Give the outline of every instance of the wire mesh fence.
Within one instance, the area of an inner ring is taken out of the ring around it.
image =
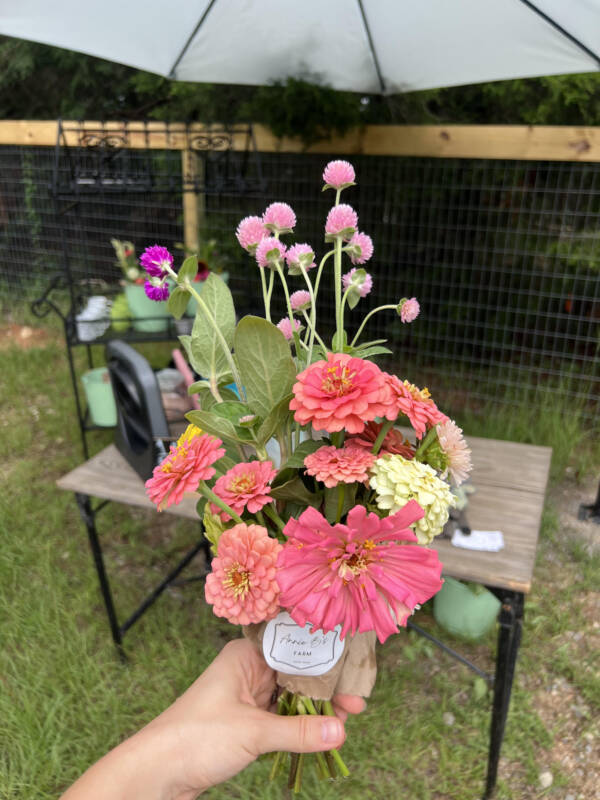
[[[360,156],[352,158],[359,182],[343,198],[358,211],[360,229],[372,235],[376,251],[370,266],[374,279],[373,291],[349,316],[352,329],[367,309],[416,295],[423,309],[418,321],[407,327],[392,310],[373,316],[365,335],[390,340],[395,370],[443,393],[446,406],[517,401],[528,393],[532,401],[558,393],[579,406],[595,421],[600,403],[600,228],[600,163]],[[201,180],[188,187],[182,179],[180,151],[138,148],[127,152],[131,174],[138,175],[139,185],[113,186],[109,190],[65,192],[54,203],[51,186],[73,169],[64,150],[56,161],[53,148],[0,146],[0,284],[3,303],[11,307],[20,297],[28,301],[40,294],[50,275],[71,265],[73,280],[95,294],[100,286],[118,290],[121,274],[109,239],[131,240],[139,251],[155,241],[175,249],[184,240],[182,196],[186,188],[199,194],[200,244],[215,240],[212,266],[227,271],[239,313],[261,313],[260,283],[254,262],[240,250],[233,233],[240,218],[259,213],[274,199],[290,203],[298,217],[295,241],[312,243],[319,254],[324,253],[323,224],[334,193],[321,193],[321,172],[329,156],[297,153],[264,153],[248,163],[248,153],[229,153],[226,168],[245,180],[223,181],[223,164],[204,155],[200,162]],[[326,277],[320,303],[321,327],[331,336],[332,291]]]

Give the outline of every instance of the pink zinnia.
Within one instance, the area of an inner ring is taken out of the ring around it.
[[[250,253],[254,253],[257,246],[262,239],[269,234],[263,224],[262,219],[256,216],[250,216],[241,220],[236,231],[236,236],[241,246]]]
[[[335,160],[328,163],[323,172],[323,180],[326,185],[337,190],[342,189],[354,184],[355,180],[355,172],[353,166],[348,162],[344,160]]]
[[[368,478],[367,471],[375,462],[376,456],[363,448],[349,445],[339,449],[334,446],[323,446],[305,458],[304,463],[307,473],[325,484],[327,488],[332,488],[341,483],[365,482]]]
[[[420,305],[416,298],[412,296],[412,298],[400,301],[400,316],[402,323],[409,323],[415,320],[418,316],[420,312]]]
[[[385,373],[387,381],[387,387],[391,397],[391,401],[385,416],[389,419],[394,419],[401,414],[406,415],[415,431],[417,438],[422,438],[428,427],[448,421],[448,417],[438,409],[427,388],[420,389],[407,381],[401,382],[396,376]]]
[[[396,513],[382,519],[359,504],[349,511],[346,524],[330,525],[318,511],[311,507],[304,511],[297,520],[290,518],[283,531],[289,538],[279,555],[277,579],[281,592],[279,600],[299,626],[309,624],[328,633],[341,623],[340,639],[347,634],[374,630],[382,644],[389,635],[398,632],[398,625],[404,625],[416,606],[426,601],[442,587],[441,565],[436,551],[413,544],[418,540],[408,526],[424,515],[423,509],[413,500]]]
[[[355,248],[354,252],[350,252],[350,259],[353,264],[364,264],[372,257],[374,250],[372,239],[367,234],[360,232],[356,232],[352,237],[348,243],[349,247]]]
[[[257,246],[255,255],[258,265],[263,268],[272,266],[275,263],[284,259],[286,252],[285,245],[274,237],[266,237],[261,240]]]
[[[307,309],[311,304],[311,297],[309,292],[305,290],[298,290],[291,294],[290,299],[291,310],[295,312],[297,311]]]
[[[414,457],[415,449],[399,430],[391,428],[385,436],[377,457],[380,457],[387,454],[397,454],[402,455],[405,459],[410,460]],[[366,423],[364,430],[361,433],[346,440],[347,445],[359,446],[371,450],[384,424],[373,421]]]
[[[314,252],[312,247],[305,243],[293,244],[286,252],[286,259],[291,274],[300,273],[300,265],[302,264],[305,270],[309,270],[315,267],[316,263],[314,259]]]
[[[472,468],[471,457],[471,452],[463,437],[462,431],[453,420],[447,418],[447,421],[437,425],[438,440],[441,448],[447,459],[447,467],[441,478],[449,474],[453,483],[458,486],[466,480]]]
[[[369,294],[373,286],[372,276],[368,273],[366,273],[363,279],[359,281],[355,276],[356,268],[353,268],[342,276],[343,287],[347,290],[352,284],[354,284],[360,295],[363,298]]]
[[[214,493],[240,516],[246,509],[251,513],[255,513],[274,500],[270,496],[271,489],[269,485],[277,473],[271,461],[251,461],[237,464],[224,475],[218,478],[213,488]],[[232,519],[228,514],[212,503],[211,510],[213,514],[219,514],[224,522]]]
[[[288,341],[293,339],[293,331],[291,323],[289,317],[284,317],[277,323],[276,327],[282,332],[284,336]],[[299,320],[294,319],[294,327],[296,332],[299,333],[303,328]]]
[[[295,411],[294,419],[302,425],[311,423],[314,429],[332,432],[344,430],[350,433],[358,433],[363,430],[365,422],[386,414],[390,400],[386,387],[385,374],[372,362],[340,353],[328,353],[327,360],[316,361],[297,376],[297,381],[293,388],[294,397],[290,402],[290,410]]]
[[[270,537],[266,529],[260,525],[240,523],[223,532],[220,537],[217,550],[218,556],[212,560],[212,572],[206,577],[205,592],[206,601],[213,606],[213,614],[225,618],[233,624],[246,625],[266,621],[276,616],[279,611],[279,589],[276,579],[276,564],[282,545],[275,539]]]
[[[168,274],[167,268],[173,268],[173,257],[166,247],[156,245],[145,248],[139,260],[140,264],[145,270],[150,277],[162,278]]]
[[[358,226],[358,217],[355,211],[349,205],[341,204],[334,207],[329,211],[326,222],[325,229],[326,235],[330,237],[341,236],[348,239],[355,233]]]
[[[263,215],[262,222],[267,229],[273,232],[283,233],[292,231],[296,223],[296,216],[293,210],[288,204],[280,202],[275,202],[268,206]]]
[[[208,480],[213,477],[216,471],[212,465],[225,455],[225,449],[221,447],[223,441],[204,433],[194,425],[189,425],[176,444],[171,446],[169,453],[158,466],[154,468],[153,475],[145,484],[148,495],[161,512],[165,507],[181,502],[184,493],[196,491],[200,482]]]

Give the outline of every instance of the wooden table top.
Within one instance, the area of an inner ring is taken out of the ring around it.
[[[551,458],[551,448],[473,437],[467,437],[472,450],[473,466],[472,481],[476,491],[470,498],[466,516],[472,529],[503,531],[505,548],[496,553],[465,550],[455,547],[446,539],[436,539],[434,545],[444,566],[444,574],[461,579],[526,593],[530,590],[538,537]],[[151,509],[156,508],[146,495],[143,481],[112,444],[56,482],[60,488],[100,498]],[[197,520],[195,496],[185,495],[181,504],[172,506],[165,512]]]

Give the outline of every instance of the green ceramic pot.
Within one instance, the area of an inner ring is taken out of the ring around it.
[[[154,301],[148,298],[145,293],[144,286],[135,284],[127,284],[125,287],[125,293],[130,312],[133,319],[132,323],[134,330],[142,332],[162,332],[168,329],[171,316],[167,310],[167,303]]]
[[[477,640],[490,630],[497,618],[501,602],[489,591],[482,586],[475,592],[463,583],[450,577],[445,577],[442,589],[434,597],[434,616],[438,624],[447,631],[453,634],[469,640]]]
[[[88,371],[82,375],[82,381],[87,401],[91,422],[96,425],[104,427],[114,427],[117,423],[117,411],[113,392],[107,367],[102,367]]]

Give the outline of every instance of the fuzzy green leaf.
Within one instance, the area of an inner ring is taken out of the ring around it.
[[[298,445],[291,456],[283,466],[282,469],[290,468],[301,469],[304,467],[304,460],[306,456],[311,454],[325,444],[327,443],[322,440],[316,440],[308,439]]]
[[[336,521],[338,505],[338,487],[330,489],[325,488],[325,516],[330,524],[334,524]],[[352,484],[343,484],[344,494],[341,517],[343,517],[355,504],[355,497],[358,484],[354,483]]]
[[[196,256],[190,256],[185,259],[178,273],[178,281],[182,282],[186,279],[193,282],[198,272],[198,260]]]
[[[256,437],[259,445],[263,446],[274,436],[278,428],[282,427],[291,414],[289,407],[289,403],[293,395],[290,393],[279,402],[269,414],[259,427],[256,433]]]
[[[189,301],[189,293],[185,290],[177,286],[170,295],[167,304],[167,309],[176,319],[180,319],[183,315]]]
[[[296,477],[279,486],[271,488],[271,496],[277,500],[290,501],[313,506],[317,508],[322,504],[322,495],[318,493],[313,494],[306,488],[300,477]]]

